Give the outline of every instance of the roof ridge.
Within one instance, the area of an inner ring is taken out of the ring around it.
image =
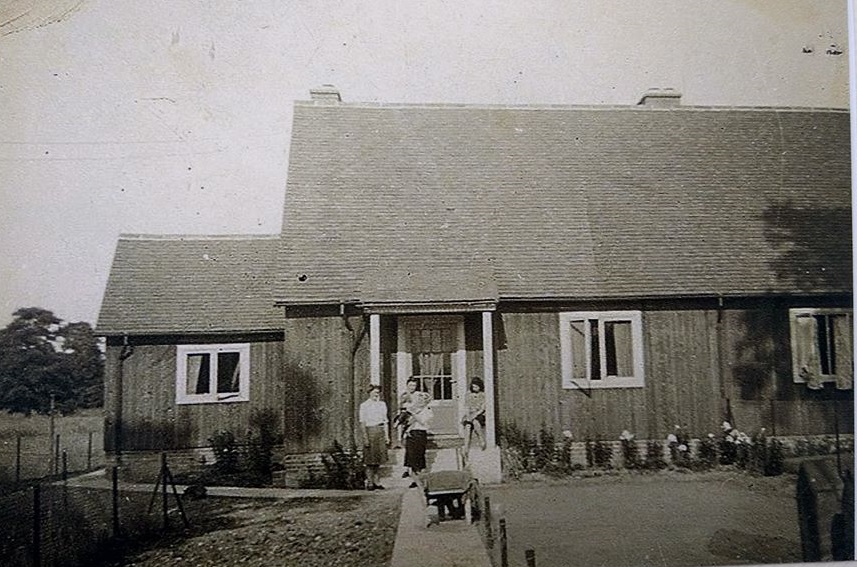
[[[834,107],[796,106],[757,106],[735,105],[682,105],[667,107],[656,107],[634,104],[630,105],[608,104],[499,104],[477,103],[421,103],[357,101],[353,102],[325,103],[309,100],[295,100],[295,106],[333,108],[341,107],[390,109],[403,108],[423,108],[503,110],[619,110],[654,112],[673,111],[746,111],[791,112],[827,112],[848,113],[850,108]]]
[[[165,241],[204,240],[276,240],[280,238],[280,234],[233,234],[215,235],[193,234],[152,234],[124,233],[119,235],[119,240],[142,240]]]

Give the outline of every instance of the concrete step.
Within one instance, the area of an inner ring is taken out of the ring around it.
[[[408,487],[412,481],[409,477],[403,478],[403,473],[407,470],[404,466],[404,449],[391,449],[388,453],[389,459],[388,463],[380,468],[381,484],[386,487]],[[427,471],[448,470],[461,470],[461,463],[458,449],[449,447],[440,449],[427,449],[426,454]]]

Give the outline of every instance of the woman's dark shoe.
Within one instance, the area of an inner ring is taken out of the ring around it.
[[[417,486],[418,486],[416,482],[411,482],[411,485],[410,483],[409,488],[417,488]]]
[[[406,471],[402,473],[402,478],[408,478],[410,475],[409,471],[406,470]]]
[[[385,488],[385,487],[379,484],[374,484],[373,487],[374,489],[379,490],[384,490]]]

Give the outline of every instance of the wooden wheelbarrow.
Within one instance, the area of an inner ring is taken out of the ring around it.
[[[449,519],[455,520],[463,519],[469,523],[479,518],[479,489],[478,480],[466,471],[446,470],[423,474],[420,478],[425,498],[427,512],[426,521],[427,526]]]

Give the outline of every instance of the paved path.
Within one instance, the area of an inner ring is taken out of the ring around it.
[[[401,514],[391,563],[389,567],[492,567],[476,525],[461,520],[447,521],[426,528],[426,508],[420,487],[407,490],[403,496]]]

